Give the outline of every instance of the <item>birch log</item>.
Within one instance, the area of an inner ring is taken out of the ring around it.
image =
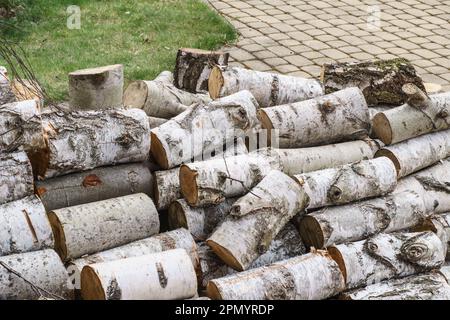
[[[98,110],[122,107],[124,78],[123,69],[123,65],[111,65],[101,67],[79,70],[69,73],[69,91],[70,105],[73,110]]]
[[[247,91],[242,91],[231,96],[212,102],[207,105],[199,104],[193,106],[184,112],[152,131],[152,143],[151,152],[154,158],[161,167],[165,169],[172,168],[199,156],[210,153],[215,150],[222,150],[223,145],[231,142],[238,137],[242,137],[256,128],[261,127],[256,115],[258,106],[252,95]]]
[[[299,175],[293,176],[305,190],[311,200],[308,208],[311,209],[325,206],[338,205],[373,197],[385,195],[393,191],[397,184],[397,173],[394,165],[390,159],[385,157],[381,157],[376,159],[366,160],[334,168],[321,170]]]
[[[6,104],[11,103],[16,101],[16,98],[12,90],[10,81],[9,81],[6,67],[0,66],[0,106]]]
[[[373,120],[373,131],[376,137],[380,139],[387,145],[393,144],[435,131],[450,129],[450,118],[446,115],[450,114],[450,92],[445,93],[430,95],[430,102],[433,106],[432,110],[440,110],[435,114],[429,114],[426,109],[416,108],[408,104],[405,104],[387,111],[378,113]]]
[[[75,172],[85,171],[97,167],[130,162],[140,162],[147,159],[150,148],[150,130],[147,117],[142,110],[135,109],[121,110],[87,111],[76,111],[68,113],[50,112],[43,114],[44,132],[45,147],[29,153],[34,173],[40,180]]]
[[[199,103],[201,104],[210,102],[210,98],[206,95],[192,93],[178,89],[173,84],[173,77],[172,73],[168,71],[164,71],[152,81],[136,81],[131,83],[127,88],[124,94],[124,105],[128,107],[143,109],[148,116],[170,119],[187,110],[188,106]]]
[[[84,300],[174,300],[190,298],[197,294],[197,278],[190,258],[184,249],[176,249],[152,254],[139,257],[135,257],[95,264],[84,267],[81,276],[81,293]]]
[[[399,193],[383,197],[346,205],[326,208],[308,215],[303,218],[300,223],[300,232],[303,240],[308,247],[322,248],[337,244],[361,240],[373,235],[383,232],[390,233],[412,227],[421,223],[428,215],[421,195],[411,191]]]
[[[350,163],[372,158],[382,145],[381,141],[377,140],[366,139],[362,140],[352,141],[315,147],[292,149],[272,149],[272,152],[278,155],[283,166],[283,172],[289,175],[294,175],[319,170],[341,166]]]
[[[10,152],[22,147],[27,150],[44,145],[43,144],[42,133],[42,125],[39,113],[39,109],[36,101],[32,100],[16,102],[0,106],[0,152]]]
[[[407,59],[397,58],[396,59],[371,61],[365,62],[348,62],[324,64],[321,73],[321,80],[324,85],[326,94],[350,87],[359,87],[362,91],[369,105],[389,104],[390,105],[400,105],[406,102],[407,97],[402,90],[402,86],[407,83],[414,83],[423,90],[425,90],[422,79],[417,75],[414,67]]]
[[[279,148],[289,148],[306,147],[334,143],[349,140],[355,140],[367,137],[370,130],[370,117],[368,108],[362,92],[357,88],[349,88],[325,96],[305,101],[268,108],[259,110],[259,115],[263,128],[268,130],[268,137],[272,136],[271,130],[278,130],[279,138]]]
[[[57,210],[49,212],[49,217],[55,237],[55,248],[61,257],[65,261],[109,249],[151,236],[159,232],[160,225],[158,213],[151,199],[146,194],[134,194],[126,196]]]
[[[208,80],[213,67],[216,65],[226,66],[228,65],[229,53],[226,53],[218,51],[208,51],[190,48],[183,48],[178,50],[174,74],[174,83],[177,88],[194,93],[208,93]]]
[[[0,205],[9,202],[17,200],[33,194],[34,190],[33,175],[31,165],[25,152],[21,151],[16,152],[0,154]]]
[[[315,252],[275,263],[271,265],[250,270],[223,278],[213,280],[208,283],[207,294],[211,299],[232,300],[312,300],[325,299],[339,293],[345,289],[345,285],[344,278],[337,264],[325,252]]]
[[[67,288],[68,275],[64,266],[56,252],[52,250],[41,250],[39,251],[31,252],[0,257],[0,300],[36,300],[44,297],[52,299],[56,299],[60,298],[69,299],[73,299],[73,292]],[[44,290],[35,290],[25,279]],[[15,274],[13,272],[19,273],[22,278]]]
[[[440,239],[432,232],[423,232],[419,233],[387,234],[379,234],[371,238],[362,241],[339,245],[328,248],[329,253],[338,264],[346,280],[346,285],[348,289],[352,289],[369,285],[393,278],[403,277],[435,269],[439,269],[445,260],[445,253]]]
[[[133,163],[107,167],[102,167],[79,173],[75,173],[42,181],[36,181],[36,193],[41,199],[47,211],[104,200],[136,193],[144,193],[151,197],[153,196],[153,192],[152,176],[147,166],[142,163]]]
[[[450,156],[450,129],[444,131],[432,133],[415,138],[393,145],[382,148],[376,153],[375,157],[388,157],[394,164],[397,170],[398,177],[404,177],[429,166],[430,166],[443,159]]]
[[[152,129],[160,126],[166,122],[168,121],[168,119],[155,117],[150,117],[149,115],[148,119],[149,123],[149,127]]]
[[[323,95],[322,86],[318,80],[291,76],[280,75],[266,72],[262,72],[235,67],[215,66],[210,75],[208,85],[210,96],[215,99],[227,96],[238,92],[242,90],[247,90],[251,92],[262,108],[270,107],[309,99]]]
[[[246,270],[259,256],[267,251],[272,241],[280,231],[289,221],[296,214],[307,206],[309,198],[301,187],[290,177],[279,171],[273,170],[255,187],[246,195],[236,201],[231,208],[229,215],[207,240],[208,246],[228,265],[238,271]]]
[[[0,206],[0,256],[39,250],[49,248],[53,248],[54,242],[52,231],[45,209],[42,203],[35,195],[1,205]]]
[[[188,204],[194,207],[212,205],[216,205],[222,202],[227,198],[235,197],[243,195],[258,183],[273,169],[281,169],[279,158],[268,149],[263,149],[244,155],[212,160],[182,165],[180,169],[180,182],[181,192]]]

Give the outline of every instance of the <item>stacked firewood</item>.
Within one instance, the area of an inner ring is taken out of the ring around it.
[[[206,296],[212,299],[323,299],[335,297],[347,299],[450,299],[450,268],[443,267],[450,238],[450,92],[431,95],[406,59],[324,65],[320,81],[256,71],[228,66],[228,54],[191,49],[179,49],[174,73],[166,71],[153,80],[132,82],[123,93],[123,67],[119,65],[76,71],[69,74],[69,109],[48,108],[41,111],[36,101],[28,100],[0,105],[0,298],[5,299],[120,299],[187,299]],[[7,97],[6,85],[0,88],[0,97]]]

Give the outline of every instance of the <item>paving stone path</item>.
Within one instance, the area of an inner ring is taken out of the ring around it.
[[[432,82],[442,84],[445,90],[450,90],[450,0],[372,0],[368,1],[358,0],[323,0],[319,1],[301,0],[207,0],[217,11],[228,19],[237,29],[241,35],[235,47],[228,48],[234,65],[240,65],[260,71],[270,71],[307,77],[319,77],[321,63],[333,61],[349,61],[382,58],[404,57],[410,60],[415,66],[425,82]]]

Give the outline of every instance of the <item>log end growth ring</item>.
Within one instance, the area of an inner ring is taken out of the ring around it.
[[[151,148],[150,152],[153,157],[157,163],[161,168],[166,170],[169,169],[169,166],[166,152],[161,142],[157,136],[152,131],[151,136]]]
[[[373,131],[376,137],[380,139],[385,145],[390,145],[392,142],[392,129],[388,119],[383,113],[377,113],[373,119]]]
[[[106,295],[103,288],[100,280],[93,268],[89,266],[85,266],[81,273],[81,295],[84,300],[106,300]]]
[[[235,270],[240,272],[246,270],[243,266],[234,256],[228,249],[222,246],[218,243],[212,240],[207,240],[206,243],[221,260],[226,264]]]
[[[209,281],[206,288],[206,295],[213,300],[223,300],[222,296],[219,290],[214,282],[210,281]]]
[[[63,262],[67,260],[67,250],[65,234],[63,226],[58,217],[55,213],[51,211],[51,212],[48,213],[48,217],[54,236],[55,246],[55,250],[58,254]]]
[[[309,248],[313,247],[317,249],[323,248],[325,243],[324,234],[320,224],[317,219],[311,216],[306,216],[300,221],[299,230],[300,234],[303,241],[306,247]]]
[[[382,150],[378,150],[375,154],[375,158],[384,157],[386,157],[392,161],[396,169],[397,175],[399,178],[400,176],[401,166],[399,161],[398,159],[393,152],[387,149],[380,149]]]
[[[212,70],[210,74],[210,76],[208,80],[208,87],[209,93],[212,99],[217,99],[220,97],[220,93],[224,84],[224,79],[222,73],[221,68],[217,66],[215,66]]]
[[[175,201],[169,206],[168,213],[168,217],[169,227],[172,229],[184,228],[188,230],[189,230],[189,227],[187,221],[186,215],[183,209],[183,208],[179,202]]]
[[[332,246],[328,248],[327,249],[327,250],[332,259],[336,262],[343,275],[345,283],[347,283],[347,271],[344,259],[341,253],[337,247],[333,246]]]
[[[146,102],[148,94],[148,87],[144,81],[135,81],[130,84],[127,88],[124,93],[124,100],[123,102],[124,106],[129,107],[142,109]]]
[[[270,118],[264,110],[260,109],[259,111],[258,109],[258,119],[260,120],[262,128],[266,130],[267,130],[267,144],[270,148],[272,141],[272,131],[274,128],[274,126]]]
[[[198,188],[196,178],[198,174],[195,170],[191,170],[188,166],[182,165],[180,168],[180,174],[179,172],[181,193],[188,203],[190,205],[195,206],[198,202]]]

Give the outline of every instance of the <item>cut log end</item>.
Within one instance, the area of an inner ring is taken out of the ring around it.
[[[50,151],[48,147],[44,147],[46,148],[42,148],[28,151],[27,154],[33,169],[33,173],[36,178],[39,179],[43,179],[46,175],[50,161]],[[46,138],[44,141],[46,146],[47,145],[48,145]]]
[[[271,136],[272,138],[272,134],[271,132],[274,128],[274,126],[269,116],[264,112],[265,111],[261,109],[259,110],[258,111],[258,119],[260,120],[262,128],[266,130],[267,130],[267,146],[271,146],[272,141]]]
[[[212,99],[217,99],[220,97],[220,93],[222,88],[224,84],[224,79],[222,75],[222,72],[220,68],[216,66],[212,69],[208,82],[208,87],[209,93]]]
[[[196,178],[198,174],[195,170],[191,170],[188,166],[182,165],[180,168],[180,182],[181,192],[184,198],[185,198],[189,205],[196,205],[198,202],[198,188]]]
[[[64,229],[58,217],[55,213],[51,211],[51,212],[48,213],[48,218],[53,232],[55,245],[55,250],[58,254],[63,262],[67,260],[67,249]]]
[[[141,109],[144,107],[148,93],[148,87],[145,83],[144,81],[135,81],[128,86],[124,94],[124,100],[123,102],[124,106]]]
[[[387,149],[380,149],[382,150],[378,150],[375,154],[375,158],[382,157],[384,157],[383,156],[388,158],[393,162],[396,169],[397,175],[399,178],[400,174],[401,166],[399,161],[393,152]]]
[[[157,136],[152,132],[151,135],[151,150],[150,152],[154,159],[161,168],[166,170],[169,169],[169,165],[166,152],[161,142]]]
[[[313,247],[316,248],[323,248],[325,244],[324,233],[319,222],[318,223],[317,219],[311,216],[305,216],[300,222],[299,229],[300,235],[306,247],[309,248]]]
[[[385,145],[390,145],[392,142],[392,129],[390,125],[390,123],[387,117],[382,113],[377,113],[373,119],[373,132],[377,138],[381,140]]]
[[[223,300],[222,295],[221,295],[219,290],[214,282],[210,281],[209,281],[206,288],[206,294],[210,299],[215,300]]]
[[[223,262],[234,269],[238,271],[244,271],[245,269],[243,265],[237,260],[229,250],[212,240],[207,240],[206,243]]]
[[[345,283],[346,281],[347,283],[347,271],[344,259],[341,253],[337,247],[333,246],[330,247],[326,249],[331,258],[337,263],[340,270],[343,275]]]
[[[179,202],[175,201],[169,206],[168,213],[169,226],[171,229],[184,228],[189,230],[189,229],[185,212],[182,206]]]
[[[84,300],[106,300],[106,295],[103,289],[101,282],[94,269],[89,266],[85,266],[81,273],[81,295]]]

